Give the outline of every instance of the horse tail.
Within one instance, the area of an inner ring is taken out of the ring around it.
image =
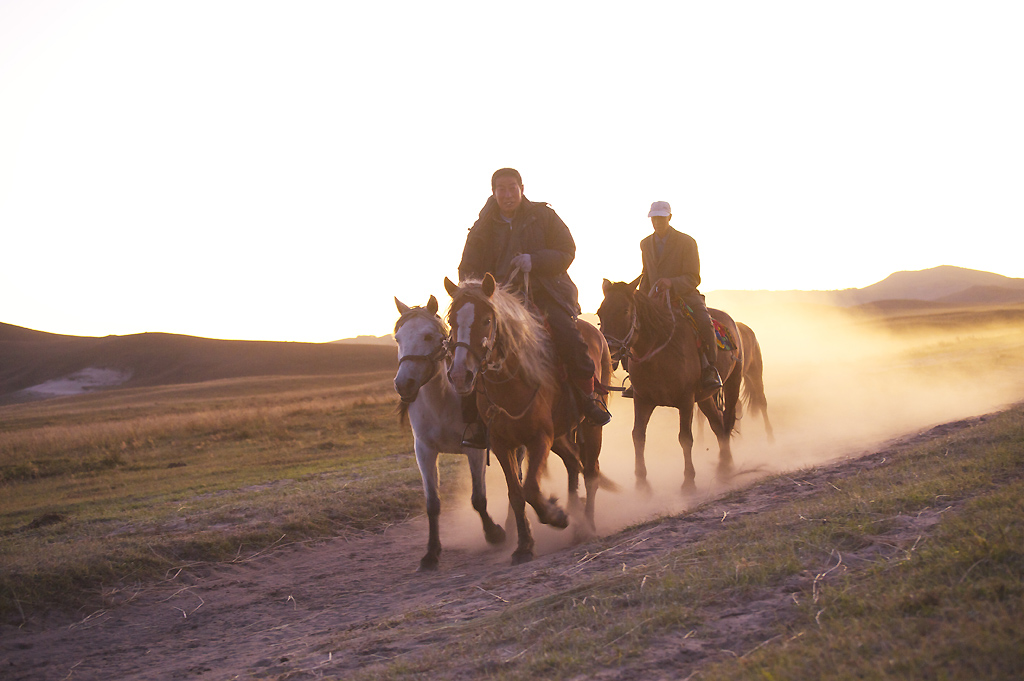
[[[767,403],[763,379],[763,360],[760,346],[755,337],[751,337],[752,342],[749,350],[751,359],[748,368],[743,372],[742,393],[742,398],[752,414],[766,411]],[[745,352],[749,351],[744,347]]]
[[[618,484],[600,472],[598,474],[598,484],[599,488],[612,492],[620,492],[621,488]]]

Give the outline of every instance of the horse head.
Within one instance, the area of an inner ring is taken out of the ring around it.
[[[425,306],[409,307],[395,297],[396,306],[401,315],[395,326],[394,336],[398,344],[398,368],[394,382],[395,388],[403,402],[408,404],[415,400],[421,387],[437,376],[439,363],[446,355],[445,341],[447,337],[447,329],[438,314],[438,302],[432,294]]]
[[[608,344],[614,366],[627,354],[636,330],[637,322],[636,305],[633,298],[640,281],[639,277],[631,283],[613,282],[604,278],[602,285],[604,298],[597,312],[600,322],[600,328]]]
[[[473,392],[479,375],[484,371],[494,347],[497,325],[493,308],[488,304],[496,289],[496,284],[492,275],[488,272],[480,283],[470,281],[458,286],[446,277],[444,283],[446,290],[453,299],[448,318],[451,330],[449,344],[452,356],[448,372],[449,381],[458,394],[467,395]]]

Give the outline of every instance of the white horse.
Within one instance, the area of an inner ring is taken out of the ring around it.
[[[399,366],[393,385],[401,398],[400,413],[403,418],[408,417],[414,436],[416,458],[423,482],[429,525],[428,551],[420,561],[419,571],[437,570],[440,555],[439,518],[440,512],[438,452],[463,453],[468,457],[472,481],[472,507],[480,514],[486,539],[490,544],[502,544],[507,534],[487,513],[485,482],[486,451],[462,446],[463,434],[467,425],[462,418],[461,399],[451,387],[441,364],[446,356],[445,341],[448,336],[447,326],[437,314],[439,304],[433,295],[425,306],[410,307],[395,298],[400,317],[395,326]]]

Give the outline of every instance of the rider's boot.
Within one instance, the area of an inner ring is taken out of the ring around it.
[[[701,352],[701,386],[698,401],[705,399],[711,396],[724,386],[713,360],[709,358],[707,352]]]
[[[471,448],[482,449],[486,449],[488,445],[487,429],[484,423],[480,421],[476,421],[468,424],[464,432],[463,437],[462,446]]]
[[[577,379],[573,383],[578,395],[580,407],[587,421],[598,426],[605,426],[611,421],[611,415],[603,401],[596,396],[594,389],[594,379],[592,375],[585,379]]]

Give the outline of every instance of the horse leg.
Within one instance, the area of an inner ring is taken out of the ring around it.
[[[486,473],[485,462],[486,452],[478,450],[470,450],[466,452],[471,473],[472,487],[471,503],[474,509],[480,516],[487,542],[491,544],[502,544],[506,538],[505,530],[495,524],[487,511],[487,506],[485,477]]]
[[[525,498],[522,484],[520,480],[520,465],[515,452],[511,447],[499,445],[495,443],[492,450],[502,467],[505,476],[508,489],[510,508],[515,517],[518,537],[517,547],[512,556],[512,564],[516,565],[533,560],[534,555],[534,541],[528,518],[525,512]]]
[[[761,409],[762,414],[768,442],[773,444],[775,440],[772,426],[769,420],[766,407],[766,402],[763,401]]]
[[[585,424],[580,430],[582,441],[580,445],[580,455],[586,492],[585,516],[589,531],[596,536],[595,510],[596,494],[599,487],[600,473],[598,460],[603,440],[603,429],[598,426]]]
[[[552,443],[550,435],[538,434],[531,443],[527,445],[527,469],[523,485],[523,492],[526,500],[534,509],[541,523],[560,528],[568,527],[568,516],[555,502],[554,498],[549,500],[544,498],[540,490],[539,477]]]
[[[511,536],[516,531],[517,521],[513,506],[509,503],[504,524],[504,529],[507,536]],[[516,460],[517,474],[520,485],[522,484],[522,468],[526,452],[526,448],[522,446],[518,446],[514,451],[514,455]]]
[[[693,402],[689,403],[678,408],[680,425],[678,439],[679,443],[683,450],[684,458],[684,481],[682,487],[683,493],[690,494],[696,491],[695,478],[695,470],[692,460],[692,452],[694,440],[692,432],[692,423],[694,415]]]
[[[731,451],[731,430],[725,425],[727,417],[714,406],[713,399],[709,398],[700,403],[700,409],[707,417],[710,425],[718,440],[720,451],[719,456],[718,475],[727,476],[731,473],[733,461]]]
[[[656,405],[634,398],[634,425],[632,431],[632,436],[635,453],[635,466],[636,488],[647,495],[651,494],[651,487],[647,480],[647,470],[644,456],[646,440],[646,433],[649,421]]]
[[[439,495],[439,473],[437,465],[438,452],[417,439],[415,449],[417,464],[420,471],[425,494],[429,531],[427,551],[420,561],[419,571],[433,571],[438,569],[441,546],[439,535],[439,518],[441,506]]]
[[[574,513],[580,509],[582,505],[580,501],[578,492],[579,486],[579,477],[582,468],[580,460],[580,446],[571,442],[571,432],[556,439],[552,445],[552,451],[561,458],[566,468],[568,484],[568,496],[567,505],[570,513]]]

